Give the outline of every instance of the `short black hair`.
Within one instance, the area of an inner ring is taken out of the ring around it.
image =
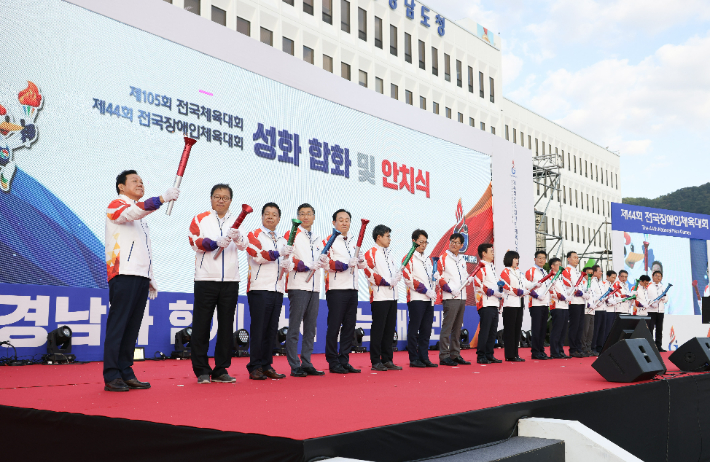
[[[537,250],[534,255],[535,259],[536,257],[537,259],[538,255],[542,254],[546,256],[548,256],[547,255],[546,251],[542,250]]]
[[[585,273],[590,272],[588,271],[594,272],[594,271],[593,267],[586,267],[583,269]]]
[[[650,282],[651,280],[651,278],[647,275],[641,275],[639,279],[639,281],[644,282]]]
[[[561,263],[561,259],[557,257],[553,257],[548,263],[550,266],[550,267],[556,263],[559,262]]]
[[[310,208],[313,212],[314,216],[315,214],[315,210],[313,206],[308,203],[302,203],[297,209],[297,213],[299,213],[302,209],[306,208]]]
[[[503,263],[505,267],[509,267],[512,266],[514,258],[515,259],[520,259],[520,257],[519,253],[515,251],[510,250],[509,249],[504,256]]]
[[[414,241],[418,240],[421,235],[424,235],[428,240],[428,235],[425,230],[420,229],[416,229],[412,234],[412,240]]]
[[[391,229],[385,225],[380,224],[380,225],[375,226],[375,227],[372,232],[372,234],[373,240],[377,241],[376,240],[378,236],[383,236],[386,234],[391,232]]]
[[[657,270],[652,273],[652,274],[654,277],[656,273],[661,274],[662,277],[663,275],[663,273],[661,271]]]
[[[213,186],[210,193],[210,196],[212,196],[216,190],[221,189],[225,189],[229,190],[230,198],[231,200],[233,197],[233,192],[231,187],[227,184],[220,183]]]
[[[489,249],[493,247],[493,245],[489,243],[483,243],[478,246],[477,251],[479,258],[482,258],[483,253],[487,252]]]
[[[347,213],[350,219],[352,219],[352,216],[350,212],[346,210],[341,208],[342,209],[339,209],[335,212],[333,214],[333,221],[336,221],[337,217],[338,214],[342,212]]]
[[[128,174],[129,175],[134,174],[138,175],[136,170],[123,170],[116,178],[116,190],[117,194],[120,194],[119,185],[123,185],[125,186]]]
[[[617,273],[613,270],[609,270],[606,272],[606,276],[609,277],[613,276],[611,275],[616,275]]]
[[[272,202],[268,202],[270,203],[266,203],[262,208],[262,216],[264,215],[265,209],[269,207],[276,208],[278,211],[279,217],[281,217],[281,211],[279,207],[276,203]]]
[[[628,272],[627,271],[622,269],[623,270],[620,270],[618,274],[621,275],[623,273],[628,275]]]
[[[576,255],[578,253],[574,251],[570,251],[566,254],[566,258],[569,259],[573,253]]]
[[[596,271],[600,269],[600,265],[596,265],[596,264],[592,266],[593,273],[594,272],[598,272]]]
[[[449,241],[451,241],[454,239],[458,239],[462,245],[465,241],[465,239],[462,233],[454,233],[450,235]]]

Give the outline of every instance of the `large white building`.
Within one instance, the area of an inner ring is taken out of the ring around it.
[[[618,155],[503,97],[500,38],[473,20],[450,21],[416,0],[166,0],[178,8],[182,8],[274,47],[332,73],[421,110],[431,111],[456,123],[468,124],[473,129],[486,131],[529,149],[539,172],[535,193],[542,224],[540,230],[546,229],[548,235],[561,236],[561,240],[549,236],[545,245],[552,254],[560,255],[570,250],[594,253],[610,249],[610,227],[602,225],[610,215],[610,202],[621,202],[619,183],[620,160]],[[545,188],[552,183],[555,190]]]

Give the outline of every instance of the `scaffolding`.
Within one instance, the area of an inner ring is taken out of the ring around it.
[[[592,237],[589,241],[583,253],[579,254],[580,262],[584,258],[588,259],[593,258],[596,260],[596,264],[599,264],[605,274],[608,269],[613,269],[612,253],[610,247],[610,228],[611,223],[606,218],[599,226]],[[597,251],[589,251],[589,248],[595,240],[598,234],[601,242],[602,228],[604,231],[603,250]]]
[[[548,213],[553,202],[555,193],[557,193],[560,212],[560,217],[562,212],[560,198],[561,178],[560,167],[558,163],[558,155],[554,154],[533,156],[533,180],[536,185],[538,198],[535,204],[536,250],[545,250],[549,256],[563,257],[564,253],[564,247],[561,230],[557,230],[558,234],[551,233],[548,224]]]

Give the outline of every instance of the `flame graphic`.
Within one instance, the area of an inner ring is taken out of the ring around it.
[[[42,97],[37,86],[32,82],[28,80],[28,87],[18,93],[18,99],[21,104],[35,107],[39,107]]]
[[[462,204],[462,200],[463,199],[459,198],[456,210],[456,223],[459,223],[462,219],[464,214]]]
[[[1,105],[0,106],[0,115],[6,115],[7,112],[5,108]]]
[[[675,332],[673,327],[672,325],[670,332],[670,339],[671,343],[675,342],[676,340]]]

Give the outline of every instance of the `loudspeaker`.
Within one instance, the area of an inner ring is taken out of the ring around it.
[[[656,374],[665,372],[665,366],[659,361],[647,339],[643,338],[622,340],[616,343],[603,352],[591,366],[607,381],[627,383],[652,379]]]
[[[652,335],[648,328],[647,324],[651,317],[643,316],[626,315],[620,314],[615,320],[603,346],[602,353],[620,340],[629,339],[636,339],[643,338],[647,340],[653,353],[659,362],[663,367],[663,373],[666,372],[665,364],[656,346]]]
[[[702,299],[702,303],[701,307],[702,311],[702,323],[705,324],[710,324],[710,297],[703,297]]]
[[[680,347],[669,356],[669,360],[674,364],[682,371],[696,372],[697,371],[706,371],[710,370],[710,338],[697,337],[689,340]]]

